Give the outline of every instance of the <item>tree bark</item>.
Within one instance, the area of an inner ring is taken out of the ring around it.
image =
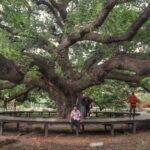
[[[71,111],[73,107],[76,103],[76,96],[74,95],[69,95],[64,97],[66,97],[65,102],[64,100],[62,105],[62,103],[57,103],[58,107],[58,117],[61,118],[69,118],[70,116]]]
[[[16,65],[15,64],[13,61],[6,58],[2,55],[0,53],[0,79],[3,80],[7,80],[14,83],[17,83],[23,80],[24,76],[24,74],[21,67],[20,67]]]
[[[47,91],[52,98],[56,103],[58,111],[58,117],[61,118],[68,118],[72,108],[76,103],[77,95],[77,93],[72,93],[72,92],[71,88],[69,93],[68,91],[68,94],[62,92],[62,90],[61,90],[55,86],[55,85],[50,82],[46,82],[47,86]]]

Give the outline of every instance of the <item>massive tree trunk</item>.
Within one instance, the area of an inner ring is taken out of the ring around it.
[[[72,107],[76,104],[77,94],[78,93],[72,93],[72,90],[70,89],[71,90],[66,93],[62,92],[65,91],[60,89],[50,82],[45,82],[47,87],[46,88],[47,91],[52,99],[56,102],[58,113],[58,117],[61,118],[68,118],[69,113],[70,114]]]
[[[58,117],[61,118],[69,118],[69,117],[71,110],[76,103],[76,96],[74,95],[65,95],[60,92],[57,92],[57,95],[51,94],[51,95],[55,101],[57,106],[58,113]]]
[[[60,102],[59,103],[58,100],[59,100],[60,101],[60,99],[56,100],[58,99],[55,98],[56,102],[57,100],[58,115],[59,118],[69,118],[70,113],[73,107],[76,103],[76,99],[77,99],[75,95],[65,95],[64,98],[65,96],[65,100]]]

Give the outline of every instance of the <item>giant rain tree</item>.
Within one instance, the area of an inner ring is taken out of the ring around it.
[[[150,23],[148,20],[150,16],[150,5],[147,0],[0,0],[0,79],[0,90],[13,88],[20,85],[25,85],[24,91],[11,95],[8,99],[10,100],[14,98],[23,99],[25,100],[29,92],[34,89],[41,89],[49,93],[49,94],[56,102],[59,112],[60,117],[66,117],[71,108],[76,102],[77,95],[86,89],[95,85],[99,85],[110,79],[115,80],[124,81],[131,86],[140,86],[149,91],[149,86],[142,81],[150,76],[150,70],[149,43]]]

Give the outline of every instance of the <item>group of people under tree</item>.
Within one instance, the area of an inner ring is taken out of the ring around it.
[[[76,127],[76,134],[79,134],[80,128],[80,121],[82,121],[82,119],[88,116],[90,116],[91,113],[90,110],[92,106],[93,101],[94,103],[93,99],[92,99],[84,94],[80,95],[77,99],[77,103],[73,108],[73,110],[72,110],[70,115],[71,119],[71,127],[73,132],[74,126]],[[128,97],[128,101],[130,105],[129,116],[131,120],[131,117],[135,118],[136,107],[138,99],[135,95],[133,91],[132,94]]]
[[[76,128],[76,133],[79,134],[80,128],[80,120],[81,122],[83,118],[90,117],[91,113],[90,109],[92,108],[92,104],[94,101],[93,99],[88,96],[87,96],[84,94],[80,94],[77,99],[76,105],[72,108],[74,109],[72,110],[70,115],[71,119],[71,122],[72,132],[75,126]],[[132,116],[134,120],[135,117],[136,107],[138,99],[137,98],[134,93],[134,91],[128,98],[128,102],[130,103],[130,108],[129,115],[130,119]],[[3,109],[5,111],[7,111],[8,102],[9,101],[5,99],[5,100],[2,101]],[[13,102],[13,106],[15,112],[16,110],[17,102],[14,98]]]
[[[76,129],[76,134],[79,134],[80,126],[80,122],[83,118],[90,117],[91,113],[90,109],[92,108],[93,99],[88,96],[87,96],[84,94],[80,94],[77,99],[76,104],[73,108],[72,112],[71,110],[71,116],[70,114],[71,120],[71,127],[73,132],[74,125],[75,126],[77,130]],[[79,111],[78,109],[79,107]]]
[[[76,103],[76,107],[80,109],[79,110],[83,118],[90,117],[90,116],[92,112],[89,110],[92,108],[92,104],[94,101],[91,97],[87,96],[84,94],[80,94],[77,99]],[[134,118],[135,117],[136,105],[138,100],[133,91],[132,93],[128,98],[128,100],[130,104],[130,109],[129,113],[130,112],[129,116]],[[8,99],[7,101],[6,99],[2,101],[3,110],[6,111],[7,111],[8,107]],[[15,112],[16,110],[17,102],[14,98],[13,103],[13,108]]]
[[[2,101],[3,111],[7,111],[8,109],[8,102],[10,102],[6,99]],[[17,104],[17,100],[15,98],[13,101],[13,110],[16,111]]]

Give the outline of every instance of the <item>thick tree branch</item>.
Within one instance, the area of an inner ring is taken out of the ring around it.
[[[60,50],[58,49],[62,49],[62,47],[65,48],[69,46],[70,46],[78,41],[79,41],[87,34],[93,30],[101,26],[107,18],[109,14],[115,6],[117,4],[118,0],[111,0],[110,2],[106,4],[100,14],[95,19],[92,23],[85,25],[87,26],[82,27],[78,33],[72,33],[68,35],[58,47],[57,49]]]
[[[37,5],[46,5],[52,13],[54,16],[56,20],[57,25],[61,28],[63,28],[64,24],[63,26],[63,20],[62,19],[58,14],[57,9],[56,11],[55,6],[54,8],[52,4],[51,6],[51,3],[46,0],[38,0],[36,1]]]
[[[56,1],[54,0],[49,0],[53,6],[54,7],[57,9],[60,15],[64,22],[65,22],[66,17],[67,15],[67,10],[66,12],[67,7],[67,3],[68,5],[69,1],[64,1],[66,0],[56,3]]]
[[[141,87],[147,91],[150,92],[150,89],[143,84],[141,82],[142,79],[144,79],[144,75],[143,77],[141,76],[139,76],[135,74],[126,74],[120,71],[113,71],[111,72],[107,75],[105,79],[110,79],[119,81],[123,81],[127,83],[129,86],[134,87]]]
[[[43,75],[45,79],[53,84],[55,84],[56,85],[58,89],[60,89],[65,93],[66,93],[70,90],[68,90],[67,80],[65,78],[61,77],[60,76],[56,74],[55,69],[55,62],[52,61],[43,57],[31,54],[30,53],[30,57],[32,57],[34,62],[33,63],[38,66],[40,71]]]
[[[3,80],[9,80],[10,82],[17,83],[23,80],[25,74],[24,73],[22,70],[22,68],[16,65],[13,61],[6,58],[0,54],[0,79]]]
[[[27,100],[28,95],[30,91],[36,88],[46,89],[45,86],[45,81],[40,77],[38,78],[30,79],[26,79],[21,83],[24,83],[26,87],[26,89],[25,90],[19,93],[17,93],[13,95],[11,95],[8,99],[8,101],[10,101],[14,99],[16,99],[18,101],[22,102],[26,100]],[[1,99],[4,99],[2,96]]]
[[[102,35],[101,35],[98,33],[90,33],[82,39],[84,40],[88,40],[97,42],[101,43],[108,44],[115,42],[126,41],[130,41],[135,35],[144,23],[149,19],[150,15],[150,3],[141,15],[140,15],[136,21],[131,24],[131,25],[127,30],[127,31],[122,34],[118,35],[114,35],[109,37],[103,38]]]
[[[57,54],[58,54],[59,58],[57,60],[59,64],[60,65],[63,72],[66,78],[70,80],[75,80],[79,78],[80,78],[81,74],[79,73],[75,67],[74,68],[70,62],[69,57],[68,51],[69,53],[69,48],[66,48],[64,51],[64,49],[59,51]]]
[[[89,33],[93,30],[101,26],[107,18],[109,14],[118,2],[121,2],[118,0],[112,0],[106,4],[99,15],[98,14],[98,18],[97,16],[92,23],[88,24],[84,27],[82,27],[78,33],[72,33],[67,36],[68,37],[63,37],[63,40],[62,41],[57,48],[53,50],[55,54],[59,56],[58,54],[62,52],[61,51],[67,48],[72,45],[78,41],[81,41],[84,36]]]
[[[91,56],[86,59],[82,68],[83,72],[86,71],[86,72],[90,72],[91,71],[91,67],[92,69],[93,67],[96,63],[100,62],[101,58],[102,60],[100,53],[100,51],[98,50],[95,51],[91,53],[93,54],[89,55]]]
[[[10,89],[16,86],[17,85],[11,82],[6,82],[4,83],[0,83],[0,90],[6,89]]]
[[[70,85],[76,92],[76,90],[79,91],[83,90],[91,86],[96,85],[102,83],[107,76],[110,72],[116,69],[127,70],[135,72],[135,74],[138,78],[138,80],[140,76],[141,77],[146,76],[144,77],[150,76],[150,60],[142,60],[134,58],[130,56],[124,55],[118,55],[120,56],[115,56],[108,60],[103,64],[94,68],[92,72],[89,74],[84,76],[79,80],[71,83]],[[125,78],[126,83],[127,82],[127,78]],[[134,80],[136,80],[136,79],[134,75]],[[130,81],[130,78],[129,79]]]
[[[20,93],[18,93],[9,97],[8,100],[8,101],[12,101],[11,100],[15,99],[19,102],[23,102],[23,101],[27,100],[28,95],[30,91],[34,89],[36,87],[31,87],[29,88],[28,88],[24,91]]]
[[[114,79],[127,82],[137,82],[142,79],[138,76],[134,74],[129,74],[121,72],[123,71],[118,70],[114,70],[112,71],[107,75],[105,79],[112,79],[116,80]]]

